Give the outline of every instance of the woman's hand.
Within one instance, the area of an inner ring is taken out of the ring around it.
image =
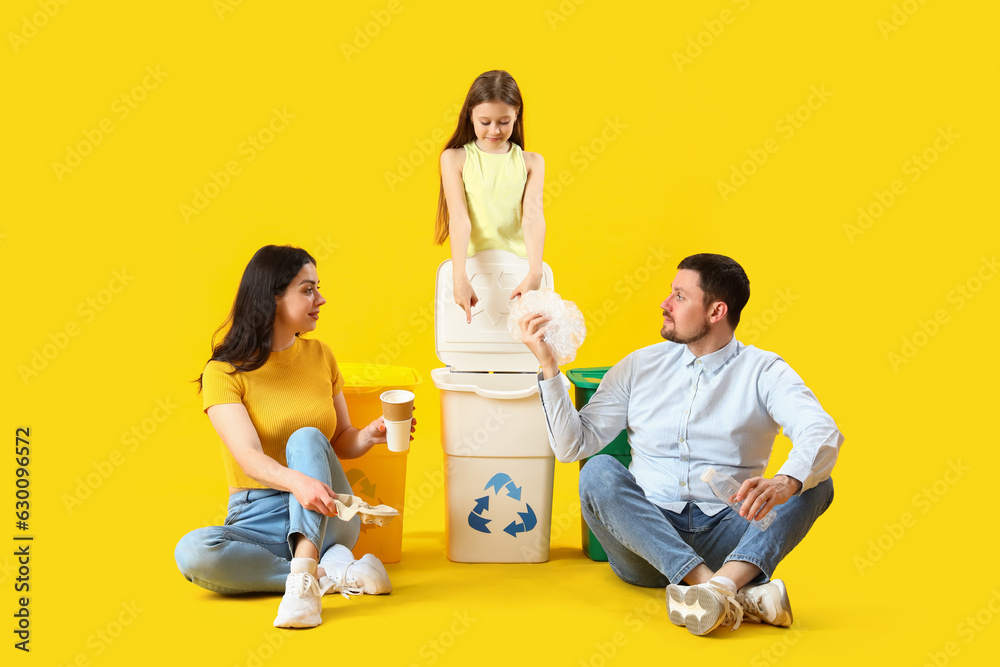
[[[510,296],[511,300],[531,291],[539,289],[541,286],[543,276],[541,272],[535,274],[529,273],[513,291]]]
[[[384,422],[384,417],[379,417],[362,430],[362,437],[370,439],[371,444],[383,444],[387,442],[386,429]],[[414,439],[413,435],[417,421],[415,418],[411,418],[410,441]],[[413,409],[416,410],[416,404]]]
[[[337,509],[334,503],[334,491],[326,484],[297,471],[288,470],[295,474],[289,484],[289,490],[304,509],[315,511],[330,517],[337,516]]]
[[[456,277],[454,281],[454,298],[457,305],[465,310],[468,324],[471,324],[471,310],[478,304],[478,298],[468,278],[466,277]]]

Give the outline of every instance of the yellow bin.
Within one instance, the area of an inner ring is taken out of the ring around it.
[[[384,504],[393,506],[400,514],[386,526],[362,525],[359,539],[353,551],[356,557],[371,552],[384,563],[400,562],[401,556],[407,453],[390,452],[385,444],[375,445],[367,454],[359,458],[340,461],[352,488],[352,493],[371,505]],[[354,427],[364,427],[383,413],[379,394],[392,389],[411,390],[422,381],[420,376],[412,367],[384,366],[368,363],[343,363],[338,365],[345,379],[344,394]]]

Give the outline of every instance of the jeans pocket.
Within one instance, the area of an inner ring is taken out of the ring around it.
[[[231,498],[228,508],[226,517],[223,525],[231,525],[236,522],[243,511],[250,503],[249,496],[249,492],[241,492],[234,494],[238,498]]]

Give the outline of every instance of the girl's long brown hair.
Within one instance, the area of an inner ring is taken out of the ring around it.
[[[472,84],[459,113],[456,130],[446,144],[443,150],[459,148],[476,139],[475,131],[472,124],[471,111],[481,103],[498,101],[519,110],[510,139],[524,151],[524,105],[518,85],[510,74],[502,70],[492,70],[479,75]],[[439,173],[439,195],[435,228],[435,243],[440,244],[447,240],[449,232],[449,214],[443,186],[443,179]]]

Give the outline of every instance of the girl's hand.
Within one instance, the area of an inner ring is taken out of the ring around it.
[[[541,287],[542,277],[542,273],[534,274],[529,273],[514,290],[509,297],[512,299],[516,298],[530,291],[536,290]]]
[[[326,484],[299,472],[293,482],[289,485],[291,492],[302,507],[308,510],[315,511],[330,517],[337,515],[337,509],[334,503],[334,491]]]
[[[467,318],[467,323],[471,325],[471,310],[478,304],[478,298],[468,278],[455,279],[454,286],[454,298],[457,305],[465,310]]]

